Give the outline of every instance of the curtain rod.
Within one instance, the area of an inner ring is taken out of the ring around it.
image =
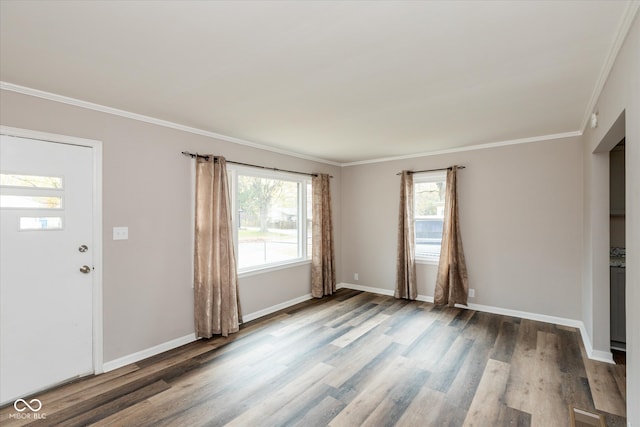
[[[230,160],[226,160],[227,163],[258,168],[263,169],[275,171],[304,175],[315,177],[319,175],[315,173],[310,173],[295,171],[276,168],[268,167],[246,163],[233,161]],[[199,157],[197,158],[202,158],[208,160],[210,156],[206,155],[201,155],[197,153],[191,153],[183,150],[182,154],[189,157],[194,158]],[[331,175],[328,177],[333,178]]]
[[[444,168],[439,168],[426,170],[412,171],[408,171],[410,175],[411,174],[415,174],[420,173],[431,172],[447,170],[450,170],[454,167],[452,166]],[[463,166],[457,166],[458,169],[464,169],[467,167]],[[401,172],[400,172],[395,175],[400,175],[403,173]]]

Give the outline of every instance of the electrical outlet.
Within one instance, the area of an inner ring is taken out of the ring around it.
[[[354,275],[354,280],[357,281],[359,280],[359,275],[360,274],[356,273]]]
[[[470,298],[474,298],[475,296],[475,289],[469,289],[468,296]]]

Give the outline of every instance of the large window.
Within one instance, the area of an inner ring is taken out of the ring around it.
[[[233,178],[234,220],[238,267],[240,272],[254,270],[307,260],[311,255],[311,180],[306,176],[264,171],[251,168],[233,168]]]
[[[415,250],[416,258],[428,261],[438,261],[440,254],[443,230],[444,208],[446,189],[446,172],[430,172],[414,175],[414,214]]]

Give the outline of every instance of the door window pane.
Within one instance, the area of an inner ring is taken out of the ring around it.
[[[54,196],[41,196],[19,195],[0,195],[0,208],[12,208],[35,209],[58,209],[62,208],[62,197]]]
[[[62,189],[63,187],[62,177],[48,176],[23,175],[17,174],[4,174],[0,174],[0,186],[49,189]]]
[[[62,217],[20,217],[19,222],[19,230],[23,231],[28,230],[62,230]]]

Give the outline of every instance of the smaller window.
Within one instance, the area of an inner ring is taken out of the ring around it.
[[[429,261],[438,261],[440,254],[443,230],[445,196],[446,192],[446,172],[442,172],[438,171],[414,175],[414,218],[415,250],[416,258]]]

